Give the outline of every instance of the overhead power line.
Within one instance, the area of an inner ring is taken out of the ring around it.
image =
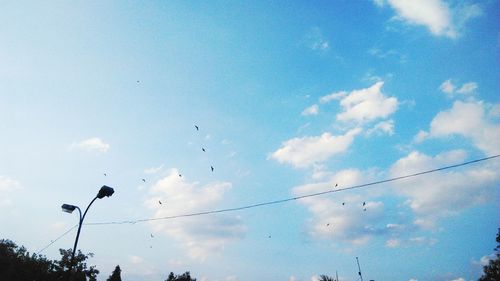
[[[237,207],[206,211],[175,215],[156,218],[152,218],[133,220],[87,223],[84,225],[100,225],[123,224],[133,224],[143,222],[162,220],[166,220],[180,218],[197,216],[221,213],[237,211],[259,207],[270,205],[279,204],[311,197],[319,196],[331,193],[355,189],[363,188],[384,183],[395,181],[427,174],[445,170],[459,167],[500,157],[500,154],[492,156],[465,162],[425,171],[378,181],[343,188],[335,189],[299,196],[253,204]]]
[[[198,216],[214,214],[237,211],[271,205],[279,204],[302,199],[312,197],[349,190],[358,189],[400,180],[419,176],[460,167],[472,164],[489,160],[500,157],[500,153],[496,155],[490,156],[461,163],[410,174],[373,182],[342,188],[335,189],[299,196],[253,204],[237,207],[206,211],[189,213],[155,218],[150,218],[134,220],[129,220],[105,222],[84,223],[87,225],[109,225],[128,224],[132,224],[151,221],[166,220],[181,218]],[[38,254],[69,233],[77,226],[75,225],[39,251]]]
[[[70,232],[78,226],[78,223],[70,228],[65,232],[52,241],[36,253],[38,255],[53,244],[63,237],[70,233]]]

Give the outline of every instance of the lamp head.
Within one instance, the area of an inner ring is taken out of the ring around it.
[[[97,195],[97,198],[101,199],[105,197],[109,197],[114,193],[114,189],[108,186],[104,185],[105,186],[102,186]]]
[[[72,213],[77,207],[73,205],[65,204],[64,204],[61,206],[62,210],[63,211],[68,213]]]

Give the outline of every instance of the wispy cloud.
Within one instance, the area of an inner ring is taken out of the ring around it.
[[[317,115],[319,111],[319,106],[317,104],[311,105],[313,106],[308,107],[302,111],[301,115],[305,116],[312,115]]]
[[[15,194],[18,190],[22,189],[22,186],[20,182],[8,176],[2,175],[0,175],[0,207],[12,205],[12,199]]]
[[[105,153],[109,150],[110,146],[110,145],[106,143],[101,139],[97,137],[93,137],[88,139],[77,142],[75,142],[70,145],[70,149],[77,149],[92,152]]]
[[[144,173],[147,174],[155,174],[159,172],[163,169],[163,164],[157,167],[151,167],[144,170]]]
[[[382,121],[376,124],[371,128],[366,131],[366,135],[369,136],[374,134],[377,135],[382,135],[386,134],[389,135],[393,135],[394,133],[394,120],[390,119],[392,120],[388,120]]]
[[[225,246],[232,241],[242,238],[246,230],[239,217],[232,215],[221,215],[217,216],[194,217],[184,220],[157,221],[151,223],[155,232],[163,233],[172,237],[179,242],[181,246],[185,248],[190,257],[197,260],[204,260],[212,254],[222,251]],[[225,192],[231,188],[231,184],[226,182],[217,182],[203,186],[199,186],[198,182],[189,182],[183,177],[179,177],[179,172],[175,169],[171,169],[168,175],[154,184],[150,190],[151,195],[145,203],[147,207],[154,211],[154,217],[159,218],[169,216],[203,211],[215,209],[223,202]],[[161,206],[158,201],[162,201]]]
[[[339,92],[335,92],[328,95],[322,96],[320,99],[320,103],[325,104],[323,103],[327,103],[333,100],[338,100],[344,98],[347,94],[347,92],[343,91]]]
[[[316,27],[312,27],[306,36],[306,41],[309,48],[313,50],[318,51],[324,52],[329,50],[330,48],[330,44],[323,34],[320,28]]]
[[[464,83],[459,89],[458,86],[453,83],[452,79],[445,80],[439,87],[439,89],[444,93],[451,97],[455,95],[455,94],[468,95],[474,93],[475,91],[478,87],[477,83],[473,82]]]

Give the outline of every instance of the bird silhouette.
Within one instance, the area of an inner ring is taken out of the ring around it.
[[[105,173],[102,175],[107,176],[107,174]]]
[[[202,147],[202,151],[205,152],[207,151]]]
[[[143,178],[142,181],[145,182],[147,181]]]
[[[193,126],[195,127],[198,132],[199,128],[197,125],[196,125]]]
[[[153,234],[150,234],[151,238],[154,238]]]
[[[331,223],[327,223],[326,226],[329,226],[330,224]]]
[[[213,172],[214,171],[214,167],[212,165],[211,167],[211,171]]]
[[[345,202],[343,202],[342,204],[344,207],[345,203]]]
[[[368,209],[364,208],[364,212],[365,211]]]
[[[161,206],[162,204],[162,202],[160,200],[158,201]]]
[[[367,205],[366,204],[366,202],[363,202],[363,206]]]
[[[181,173],[180,175],[179,173],[179,177],[182,177]]]
[[[335,186],[336,188],[338,185],[338,183],[336,183]]]

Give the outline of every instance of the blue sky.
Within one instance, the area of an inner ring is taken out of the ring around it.
[[[86,218],[86,223],[140,220],[230,208],[310,194],[372,182],[500,154],[500,110],[499,89],[500,7],[497,1],[381,0],[373,1],[284,1],[275,3],[230,1],[153,1],[145,3],[131,1],[41,2],[1,1],[0,6],[0,192],[0,235],[37,252],[77,223],[77,215],[60,211],[62,202],[85,207],[104,183],[115,188],[115,195],[95,202]],[[105,280],[118,263],[124,280],[164,280],[170,271],[180,273],[188,270],[201,281],[269,280],[314,281],[319,274],[338,275],[340,280],[357,281],[356,256],[360,259],[365,280],[434,280],[453,281],[476,280],[493,251],[499,220],[500,159],[495,159],[409,179],[235,212],[119,225],[84,225],[78,248],[96,255],[89,261],[101,270],[100,280]],[[58,248],[71,248],[76,234],[74,230],[41,252],[51,258],[58,258]]]

